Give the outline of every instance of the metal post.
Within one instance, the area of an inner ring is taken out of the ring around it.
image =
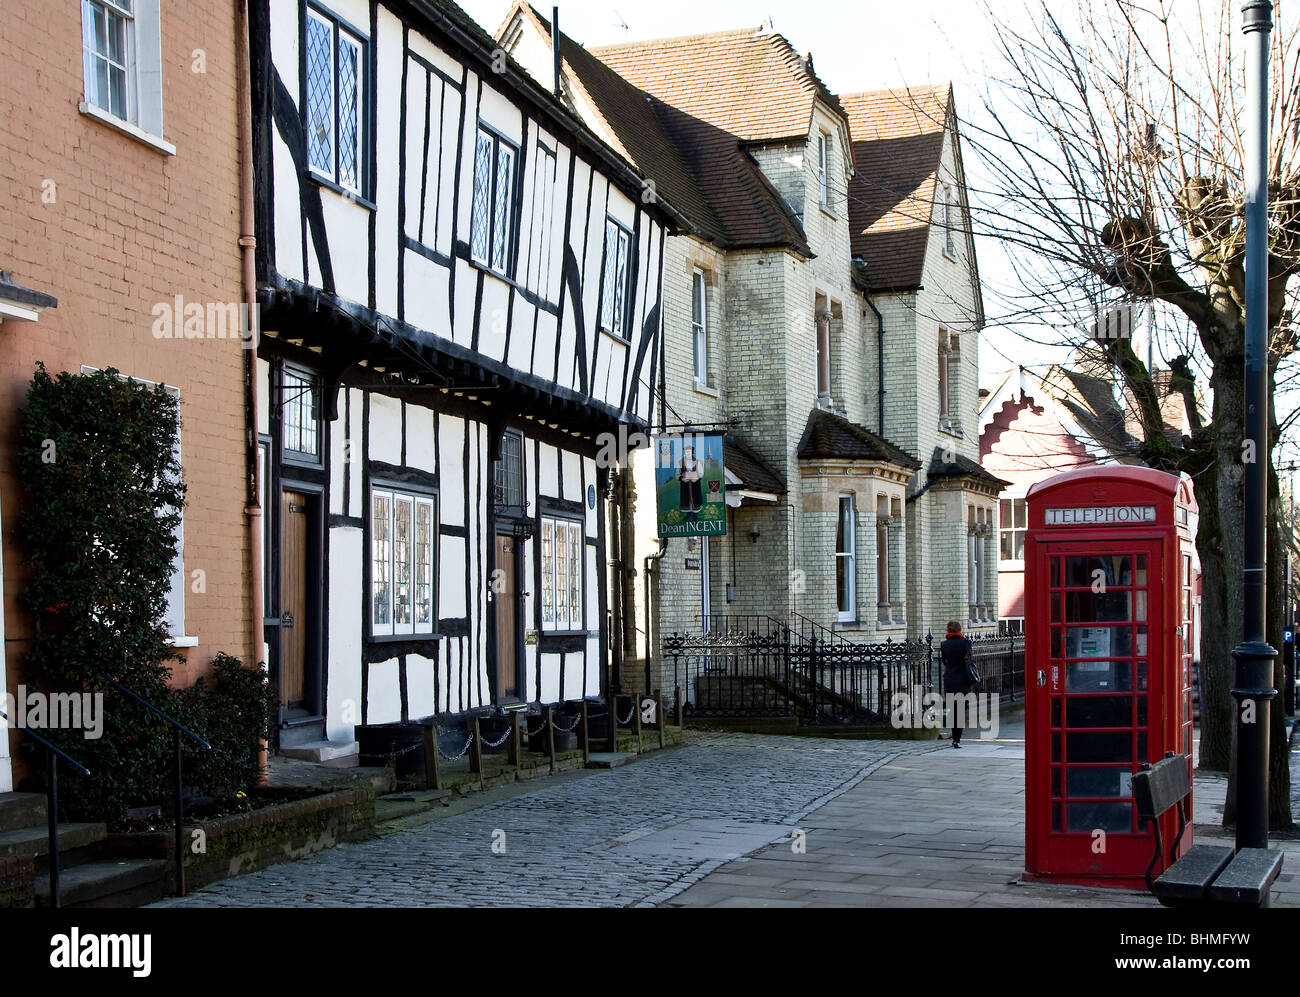
[[[177,896],[185,896],[184,841],[182,736],[180,727],[173,727],[173,734],[175,761],[175,795],[174,799],[175,809],[175,871]]]
[[[48,746],[46,750],[47,762],[47,792],[48,860],[50,887],[50,901],[53,908],[60,908],[60,878],[59,855],[57,835],[58,821],[58,789],[57,776],[58,758]]]
[[[1272,0],[1246,0],[1242,7],[1246,50],[1246,189],[1245,384],[1244,502],[1243,641],[1234,651],[1234,687],[1231,692],[1237,703],[1237,807],[1236,848],[1267,848],[1268,833],[1268,756],[1270,701],[1275,694],[1272,672],[1276,652],[1266,640],[1266,552],[1267,482],[1263,457],[1267,453],[1269,408],[1267,355],[1268,269],[1267,224],[1268,200],[1268,63]]]

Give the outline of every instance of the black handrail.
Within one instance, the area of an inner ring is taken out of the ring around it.
[[[47,788],[48,865],[49,866],[51,907],[60,908],[60,873],[57,835],[58,819],[57,769],[58,759],[62,758],[85,776],[90,776],[90,771],[66,753],[41,736],[24,727],[16,728],[46,749],[47,759]],[[14,726],[10,717],[0,709],[0,717],[7,725]]]
[[[99,676],[115,689],[121,692],[169,724],[173,730],[173,745],[175,761],[175,779],[174,804],[176,821],[174,855],[177,896],[185,896],[183,784],[182,734],[187,735],[206,750],[211,750],[211,746],[206,740],[100,669],[88,663],[87,668]]]

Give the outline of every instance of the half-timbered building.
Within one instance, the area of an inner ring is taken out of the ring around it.
[[[261,320],[259,356],[266,562],[266,631],[271,669],[281,691],[285,743],[322,760],[356,753],[352,727],[603,695],[607,686],[607,468],[597,464],[604,433],[623,439],[647,429],[659,341],[662,255],[673,209],[644,192],[642,177],[526,74],[458,7],[441,0],[259,0],[251,31]]]

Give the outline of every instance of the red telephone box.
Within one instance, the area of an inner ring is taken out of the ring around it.
[[[1171,750],[1192,754],[1191,678],[1193,649],[1194,521],[1196,508],[1189,480],[1149,468],[1116,465],[1092,467],[1064,473],[1035,484],[1027,493],[1028,521],[1025,554],[1026,705],[1026,879],[1138,889],[1154,850],[1153,833],[1137,821],[1131,790],[1132,775],[1142,763],[1160,761]],[[1172,810],[1161,819],[1166,851],[1154,874],[1168,865],[1168,845],[1177,833],[1177,817]],[[1180,854],[1192,845],[1190,825],[1180,844]]]

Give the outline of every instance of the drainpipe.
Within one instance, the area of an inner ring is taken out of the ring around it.
[[[249,550],[249,575],[248,598],[250,641],[247,663],[251,667],[264,667],[263,634],[262,515],[258,474],[258,398],[256,374],[256,345],[261,326],[256,316],[257,303],[253,163],[252,143],[251,80],[248,0],[236,0],[236,23],[235,48],[239,145],[240,237],[243,300],[246,307],[252,342],[242,344],[245,408],[246,459],[247,463],[245,512]],[[267,743],[259,741],[258,758],[259,769],[265,774],[267,761]]]
[[[659,551],[644,558],[644,612],[646,637],[645,642],[646,649],[645,660],[645,686],[644,693],[648,695],[652,687],[651,665],[652,643],[650,600],[650,580],[656,565],[666,553],[668,538],[659,538]]]
[[[883,356],[884,338],[883,315],[876,307],[868,294],[864,293],[864,301],[874,314],[877,322],[878,391],[878,432],[881,438],[885,439],[885,396],[886,392],[884,380],[884,361]]]

